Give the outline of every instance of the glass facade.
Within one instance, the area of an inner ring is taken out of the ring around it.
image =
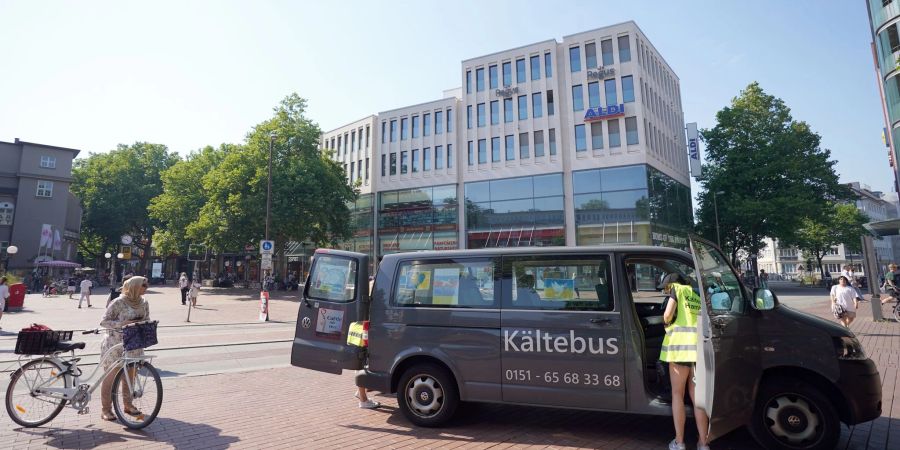
[[[369,254],[370,260],[374,260],[373,232],[374,228],[374,194],[361,194],[355,202],[349,202],[347,205],[350,212],[350,223],[352,235],[350,240],[342,242],[338,247],[346,250]]]
[[[465,198],[468,248],[565,245],[564,218],[563,181],[561,173],[544,175],[465,183]]]
[[[378,239],[381,255],[404,251],[427,250],[449,250],[458,248],[458,208],[456,185],[446,185],[379,193],[378,229]]]

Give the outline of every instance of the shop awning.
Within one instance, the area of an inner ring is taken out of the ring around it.
[[[35,266],[44,267],[71,268],[77,268],[82,266],[77,263],[68,261],[58,260],[52,260],[50,261],[45,261],[37,262]]]
[[[307,242],[289,241],[286,246],[285,253],[286,256],[305,256],[310,254],[315,251],[315,247],[313,243]]]
[[[864,225],[864,227],[870,231],[874,236],[880,237],[895,236],[900,235],[900,218],[895,219],[891,219],[883,221],[871,222]]]

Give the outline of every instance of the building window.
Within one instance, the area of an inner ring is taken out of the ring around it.
[[[484,70],[483,68],[479,68],[477,69],[476,70],[476,91],[480,92],[484,90],[485,85],[484,84]]]
[[[397,133],[396,124],[397,126],[396,120],[391,120],[390,123],[390,142],[396,142]],[[339,141],[339,154],[340,152],[340,139]]]
[[[0,226],[7,226],[12,225],[13,221],[14,211],[15,208],[13,203],[7,202],[0,202]]]
[[[370,127],[368,124],[365,129],[365,146],[367,149],[370,145]]]
[[[337,141],[337,153],[340,157],[341,154],[342,144],[342,136],[338,136]]]
[[[543,130],[534,131],[534,154],[535,158],[544,156],[544,147]]]
[[[403,174],[407,174],[408,172],[408,165],[409,161],[408,156],[408,152],[406,151],[401,151],[400,169],[400,173]]]
[[[555,114],[554,101],[553,91],[548,89],[547,94],[547,102],[548,116],[552,116]]]
[[[452,109],[448,109],[446,110],[447,118],[447,124],[446,128],[448,133],[452,132],[453,130],[453,123],[452,116],[453,118]]]
[[[355,167],[355,162],[352,162],[351,160],[350,166],[349,179],[352,181],[354,179]]]
[[[483,103],[477,103],[477,123],[478,127],[483,127],[486,125],[486,121],[485,104]]]
[[[584,109],[583,100],[583,90],[582,85],[572,85],[572,89],[573,111],[581,111]]]
[[[412,173],[416,173],[419,172],[419,151],[418,149],[414,149],[411,151],[412,155]]]
[[[514,135],[505,135],[505,149],[506,161],[510,161],[515,159],[515,150]]]
[[[394,152],[390,154],[390,175],[393,176],[397,174],[397,156],[395,152]]]
[[[467,109],[467,128],[470,129],[472,128],[472,106],[468,104]]]
[[[552,78],[552,61],[551,52],[550,54],[549,52],[544,54],[545,77],[548,78]]]
[[[617,41],[619,50],[619,57],[620,63],[628,62],[631,61],[630,46],[630,41],[628,35],[618,37]]]
[[[626,141],[628,145],[634,145],[639,143],[637,126],[636,117],[625,117]]]
[[[384,120],[381,125],[381,135],[382,139],[381,141],[382,143],[386,143],[387,137],[386,128],[386,124],[387,124]],[[331,148],[334,148],[334,139],[332,138]]]
[[[490,102],[490,115],[491,119],[490,121],[491,125],[495,125],[499,124],[499,100],[495,100]]]
[[[618,119],[612,119],[608,121],[607,120],[608,126],[609,144],[610,148],[616,147],[620,147],[621,144],[620,139],[620,128]]]
[[[439,135],[443,133],[443,111],[434,111],[434,121],[435,135]]]
[[[489,68],[489,84],[491,89],[498,89],[498,79],[497,66],[492,64]]]
[[[528,118],[527,109],[527,96],[523,95],[518,97],[518,120],[525,120]]]
[[[571,72],[577,72],[581,71],[580,47],[576,46],[577,47],[571,47],[569,50],[570,68]]]
[[[491,142],[492,162],[501,162],[501,142],[499,137],[492,137]]]
[[[581,124],[575,126],[575,147],[577,152],[586,151],[585,125]]]
[[[503,83],[505,87],[512,84],[511,62],[503,62],[502,65],[502,69]]]
[[[516,75],[517,83],[523,83],[526,81],[525,68],[525,59],[517,59],[516,62]]]
[[[634,94],[633,78],[631,75],[622,77],[623,102],[628,103],[635,101]]]
[[[44,168],[55,169],[56,167],[56,158],[51,156],[41,156],[40,163],[40,167]]]
[[[478,142],[478,164],[487,164],[487,155],[486,140],[481,138]]]
[[[382,154],[381,157],[381,177],[385,177],[386,175],[386,155]]]
[[[434,166],[435,170],[439,170],[444,168],[443,159],[443,150],[442,146],[438,145],[434,147],[434,158],[435,162]]]
[[[530,157],[529,146],[529,137],[528,133],[519,133],[519,147],[520,159],[527,159]]]
[[[412,116],[412,138],[417,138],[419,135],[419,117],[417,114],[416,116]]]
[[[540,57],[536,55],[530,57],[531,75],[531,81],[538,80],[541,78],[540,72]]]
[[[429,113],[424,113],[423,116],[423,136],[429,136],[431,133],[431,114]]]
[[[368,180],[369,180],[370,166],[370,158],[366,157],[368,158],[365,158],[365,179]]]
[[[408,138],[408,118],[402,118],[401,121],[401,141],[409,139]]]
[[[466,92],[467,94],[471,94],[471,71],[466,71]]]
[[[589,43],[584,45],[585,51],[585,58],[586,68],[591,69],[596,68],[597,66],[596,47],[595,43]]]
[[[601,106],[600,97],[599,82],[588,82],[589,102],[589,108],[595,108]]]
[[[539,91],[538,93],[532,93],[532,109],[534,118],[538,118],[542,117],[543,113],[542,102],[542,95]]]
[[[53,193],[53,182],[51,181],[39,180],[37,183],[37,187],[36,196],[39,197],[51,198]]]
[[[548,130],[548,134],[549,152],[551,156],[555,156],[557,153],[556,140],[555,129],[552,128]]]
[[[603,138],[602,129],[603,123],[598,121],[599,122],[593,122],[590,124],[591,134],[591,148],[594,150],[599,150],[603,149]]]
[[[453,168],[453,151],[452,144],[447,144],[447,167],[448,169]]]
[[[607,106],[617,105],[617,99],[616,84],[615,79],[604,80],[604,87],[606,96],[606,100]]]
[[[468,141],[468,165],[473,167],[474,163],[474,154],[473,141]]]
[[[504,122],[508,123],[512,122],[514,118],[513,105],[512,98],[504,98]]]
[[[889,44],[891,48],[891,52],[894,53],[900,50],[900,37],[898,37],[898,33],[897,29],[896,24],[888,25],[887,31]]]
[[[355,150],[356,138],[356,132],[355,130],[351,132],[351,138],[349,146],[350,147],[350,151],[353,152]]]
[[[601,45],[602,61],[604,66],[606,66],[614,64],[612,40],[608,39],[601,41]]]

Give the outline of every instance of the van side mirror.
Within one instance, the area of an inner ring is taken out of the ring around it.
[[[753,308],[757,310],[769,310],[773,309],[776,303],[776,298],[774,294],[770,290],[763,288],[758,288],[754,290],[754,300],[752,303]]]

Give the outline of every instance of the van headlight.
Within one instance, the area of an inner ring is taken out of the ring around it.
[[[835,349],[838,359],[851,360],[863,360],[867,358],[860,342],[854,337],[841,337],[839,338],[834,338]]]

